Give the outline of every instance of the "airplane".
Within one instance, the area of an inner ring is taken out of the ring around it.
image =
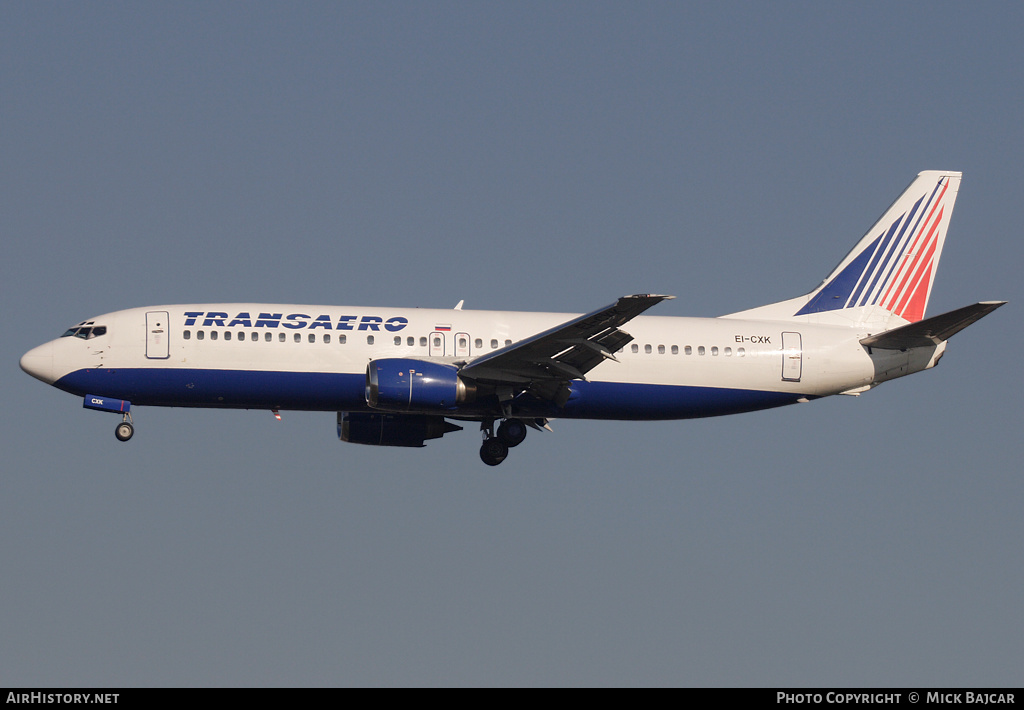
[[[131,308],[91,318],[24,354],[19,364],[27,374],[83,399],[84,408],[122,414],[114,435],[123,442],[133,437],[132,406],[268,409],[279,419],[281,410],[335,411],[339,439],[365,445],[415,447],[463,428],[454,422],[479,423],[482,434],[480,457],[485,464],[498,466],[532,429],[549,431],[551,419],[662,420],[719,416],[806,402],[831,395],[858,395],[886,381],[934,367],[945,352],[948,338],[1006,303],[986,300],[929,318],[925,314],[961,178],[961,172],[922,171],[815,290],[792,299],[713,318],[641,316],[670,295],[625,295],[609,305],[585,314],[463,310],[461,301],[454,309],[374,308],[252,303],[212,303]]]

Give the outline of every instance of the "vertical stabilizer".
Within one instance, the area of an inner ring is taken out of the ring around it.
[[[961,178],[961,172],[927,171],[920,174],[820,285],[817,289],[801,298],[730,315],[734,317],[810,320],[814,322],[844,324],[889,324],[894,317],[910,323],[919,321],[924,317]]]

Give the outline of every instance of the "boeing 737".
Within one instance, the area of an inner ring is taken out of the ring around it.
[[[797,298],[714,318],[641,316],[670,295],[629,295],[585,315],[469,310],[376,307],[372,308],[249,303],[168,305],[123,310],[85,320],[21,357],[21,368],[37,379],[83,399],[85,408],[122,414],[114,434],[123,442],[133,436],[132,405],[240,409],[337,411],[337,434],[342,441],[381,446],[417,446],[463,428],[453,422],[478,422],[482,433],[481,459],[490,466],[500,464],[531,429],[548,429],[550,419],[660,420],[697,418],[761,410],[839,394],[858,395],[883,382],[936,366],[951,336],[1006,303],[988,300],[929,318],[925,314],[961,178],[959,172],[929,171],[921,173],[816,289]]]

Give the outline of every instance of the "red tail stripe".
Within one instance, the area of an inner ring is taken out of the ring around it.
[[[906,310],[898,315],[910,322],[919,322],[924,316],[928,290],[931,279],[934,263],[928,265],[923,278],[918,284],[914,297],[910,302]]]
[[[927,283],[927,280],[922,280],[923,273],[918,273],[916,278],[912,283],[910,287],[904,295],[899,305],[893,312],[909,320],[904,313],[908,303],[911,301],[912,297],[916,299],[922,283]],[[932,265],[932,257],[935,251],[938,239],[932,239],[922,262],[922,267],[916,271],[930,274]],[[923,301],[927,291],[926,287],[924,292],[920,293],[921,300]]]
[[[918,240],[921,244],[915,243],[914,248],[918,250],[914,259],[903,273],[898,282],[893,284],[892,299],[893,303],[899,301],[905,287],[919,271],[922,264],[928,263],[924,258],[930,258],[933,251],[927,248],[928,241],[933,241],[942,218],[943,210],[940,210],[938,217],[929,227],[926,235],[922,231],[922,237]],[[898,308],[889,308],[893,313],[898,312]]]
[[[922,227],[910,247],[904,251],[905,254],[913,253],[917,243],[921,241],[922,237],[928,230],[925,225],[930,222],[936,211],[942,203],[943,198],[949,183],[946,181],[943,185],[938,197],[932,205],[929,214],[922,223]],[[894,300],[900,289],[896,288],[897,281],[901,283],[906,280],[895,275],[882,298],[879,302],[884,306],[888,308],[887,304],[892,297]],[[939,223],[935,222],[933,226]]]
[[[948,181],[944,186],[916,238],[906,251],[906,255],[913,253],[921,243],[926,242],[934,233],[941,221],[942,213],[944,209],[940,209],[938,219],[931,221],[937,209],[939,209],[948,184]],[[883,304],[890,303],[890,299],[895,300],[919,261],[915,259],[911,265],[903,270],[901,275],[893,280],[882,299]],[[924,226],[930,223],[930,227]],[[894,310],[889,306],[890,311]],[[917,255],[920,256],[920,250]]]

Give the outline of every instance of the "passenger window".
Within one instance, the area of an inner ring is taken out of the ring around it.
[[[184,332],[183,330],[183,339],[188,341],[191,337],[191,333],[189,330],[185,330]]]
[[[278,334],[278,338],[279,342],[283,343],[286,342],[286,334],[282,332]]]
[[[632,344],[631,348],[631,352],[635,354],[639,352],[639,348],[638,344]]]
[[[671,348],[671,354],[674,355],[678,355],[679,353],[679,347],[676,345],[672,345]]]
[[[264,333],[264,338],[265,342],[272,342],[272,333],[268,332]]]
[[[705,354],[705,347],[703,346],[698,346],[698,351],[697,351],[699,356],[704,356]]]
[[[711,347],[711,352],[712,356],[718,356],[719,352],[719,348],[716,346]]]
[[[347,338],[346,334],[339,334],[338,336],[338,340],[339,344],[345,344],[347,339]]]
[[[252,342],[256,342],[258,339],[258,333],[254,331],[251,334],[251,338],[250,338]]]
[[[498,341],[497,339],[493,339],[490,341],[490,345],[491,349],[497,349],[498,345]]]
[[[400,346],[402,341],[401,336],[395,336],[394,339],[394,345],[396,346]]]
[[[224,340],[227,341],[231,341],[232,339],[232,332],[230,331],[225,331],[224,336]]]
[[[464,337],[460,337],[458,342],[458,346],[461,350],[462,349],[466,348],[468,343],[467,339]]]
[[[724,353],[726,357],[731,357],[732,355],[732,351],[731,347],[727,347],[724,349]]]
[[[314,343],[316,338],[315,334],[312,333],[308,334],[307,339],[309,343]]]
[[[742,347],[738,348],[737,353],[739,357],[744,357],[745,355],[745,348]]]
[[[658,345],[658,353],[661,354],[665,354],[666,350],[665,346],[663,345]]]
[[[442,347],[441,346],[441,338],[438,336],[434,336],[433,341],[433,347],[438,348]]]
[[[652,346],[649,344],[645,344],[645,354],[651,354],[652,352]]]
[[[512,344],[512,340],[510,339],[506,339],[505,341],[505,345],[506,347],[511,345]]]
[[[373,345],[374,343],[374,336],[372,335],[368,335],[367,338],[367,344],[369,345]]]
[[[210,338],[212,341],[216,341],[218,338],[218,331],[211,331]]]
[[[425,336],[421,336],[419,340],[419,343],[420,347],[426,347],[427,345],[427,339]]]
[[[331,335],[326,333],[323,336],[323,341],[326,345],[327,344],[331,342]]]
[[[474,347],[478,349],[482,349],[483,345],[483,343],[482,339],[478,338],[474,340]]]
[[[688,345],[684,347],[684,351],[685,355],[692,355],[692,347]]]
[[[203,340],[204,338],[204,331],[200,330],[201,331],[197,331],[197,340]]]
[[[415,338],[411,336],[407,337],[406,343],[408,347],[413,347],[415,344]]]
[[[297,333],[295,333],[293,337],[293,341],[296,343],[300,343],[301,341],[301,334]]]

